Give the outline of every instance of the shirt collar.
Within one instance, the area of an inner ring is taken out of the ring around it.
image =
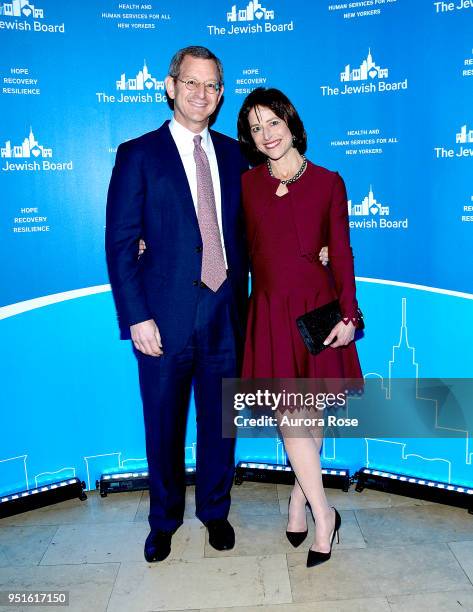
[[[179,123],[174,116],[170,119],[169,128],[178,146],[187,148],[194,147],[194,142],[193,140],[196,134]],[[202,139],[201,143],[204,149],[208,149],[210,145],[209,144],[210,136],[208,127],[206,126],[200,133]]]

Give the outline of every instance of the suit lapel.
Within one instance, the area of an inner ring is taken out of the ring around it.
[[[198,222],[191,192],[184,167],[176,145],[169,129],[169,121],[166,121],[158,131],[160,139],[159,142],[159,155],[164,161],[162,166],[169,178],[177,200],[183,211],[198,230]]]

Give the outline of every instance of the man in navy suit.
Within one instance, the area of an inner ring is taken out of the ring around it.
[[[223,93],[223,72],[220,60],[205,47],[188,47],[177,52],[172,59],[166,83],[167,94],[174,107],[173,117],[158,129],[119,146],[108,192],[106,232],[106,249],[109,274],[123,339],[132,339],[138,364],[145,425],[150,494],[150,533],[145,544],[146,561],[162,561],[170,552],[172,535],[183,522],[185,498],[185,475],[184,452],[186,420],[191,389],[193,383],[197,420],[196,515],[207,526],[210,544],[220,551],[234,547],[234,531],[227,519],[234,471],[234,439],[222,437],[222,413],[221,382],[223,377],[236,377],[244,332],[248,282],[248,263],[240,195],[240,175],[248,167],[235,140],[209,129],[209,120],[217,108]],[[147,250],[138,258],[138,245],[141,238],[145,240]]]

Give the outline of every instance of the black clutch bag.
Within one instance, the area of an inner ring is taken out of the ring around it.
[[[337,323],[342,320],[342,317],[338,300],[334,300],[297,318],[296,322],[304,342],[311,354],[316,355],[329,346],[322,344]],[[358,320],[357,329],[364,329],[363,315],[358,308],[357,316]]]

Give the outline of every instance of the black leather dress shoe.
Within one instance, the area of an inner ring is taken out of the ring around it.
[[[171,543],[173,532],[155,530],[151,530],[145,542],[144,551],[144,556],[147,562],[155,562],[164,560],[170,554],[171,548]]]
[[[233,528],[227,519],[216,519],[206,522],[205,524],[208,530],[209,536],[209,544],[218,551],[233,549],[235,542],[235,534]]]

